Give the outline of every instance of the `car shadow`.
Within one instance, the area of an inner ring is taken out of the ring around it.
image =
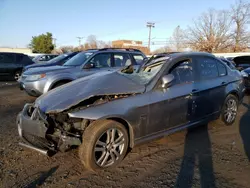
[[[27,188],[32,188],[36,187],[41,186],[45,183],[45,181],[55,173],[59,167],[59,166],[60,165],[56,166],[48,170],[48,171],[37,173],[31,176],[27,177],[27,179],[25,179],[21,182],[21,186],[19,183],[19,185],[15,185],[13,186]],[[38,176],[38,177],[32,180],[31,180],[34,176]]]
[[[248,109],[247,110],[245,113],[241,118],[239,126],[239,130],[242,140],[244,146],[245,152],[247,156],[249,161],[250,161],[250,122],[249,124],[250,116],[250,105],[249,105],[245,103],[241,104]]]
[[[215,178],[213,168],[212,153],[211,148],[211,144],[208,132],[208,125],[202,125],[196,128],[188,129],[188,131],[185,139],[184,154],[180,170],[176,180],[175,187],[186,188],[191,188],[194,180],[195,168],[196,164],[198,164],[198,167],[200,175],[200,183],[201,187],[216,187],[215,182]]]

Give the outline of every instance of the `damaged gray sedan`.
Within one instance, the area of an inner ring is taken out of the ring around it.
[[[244,96],[244,89],[243,79],[239,72],[233,71],[213,55],[205,53],[178,53],[166,54],[151,60],[142,66],[138,72],[134,72],[131,66],[117,72],[103,72],[86,77],[57,88],[39,97],[34,104],[27,104],[17,118],[18,134],[24,139],[25,143],[20,143],[24,146],[49,155],[60,151],[64,152],[79,145],[79,158],[86,168],[94,170],[115,166],[121,162],[129,150],[140,143],[152,140],[194,125],[206,123],[219,118],[227,125],[231,125],[235,121],[239,105]]]

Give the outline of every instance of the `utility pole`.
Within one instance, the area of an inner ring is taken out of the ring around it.
[[[78,38],[79,46],[80,48],[81,44],[81,40],[84,38],[82,37],[75,37]]]
[[[54,42],[54,48],[56,48],[56,41],[57,39],[56,38],[52,38]]]
[[[149,29],[149,33],[148,44],[148,48],[150,52],[150,50],[151,36],[151,28],[154,28],[155,27],[155,23],[153,22],[147,22],[147,25],[146,25]]]

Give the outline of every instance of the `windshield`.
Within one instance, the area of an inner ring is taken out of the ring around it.
[[[89,52],[83,52],[79,53],[70,59],[65,63],[64,62],[63,66],[79,66],[83,64],[93,53]]]
[[[145,85],[149,83],[155,76],[158,73],[162,67],[165,61],[161,61],[156,63],[155,63],[148,66],[143,67],[138,73],[135,72],[131,74],[121,72],[120,70],[119,73],[136,82],[139,84]]]
[[[69,55],[66,54],[62,54],[52,59],[45,63],[51,64],[49,63],[54,63],[60,61]]]

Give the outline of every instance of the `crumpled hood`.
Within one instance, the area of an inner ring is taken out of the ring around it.
[[[97,73],[77,80],[64,85],[60,87],[54,89],[44,94],[38,98],[35,103],[35,106],[38,106],[43,112],[48,113],[57,113],[66,110],[93,96],[121,94],[142,93],[146,90],[144,85],[140,85],[122,75],[117,72],[103,71],[104,72]]]

